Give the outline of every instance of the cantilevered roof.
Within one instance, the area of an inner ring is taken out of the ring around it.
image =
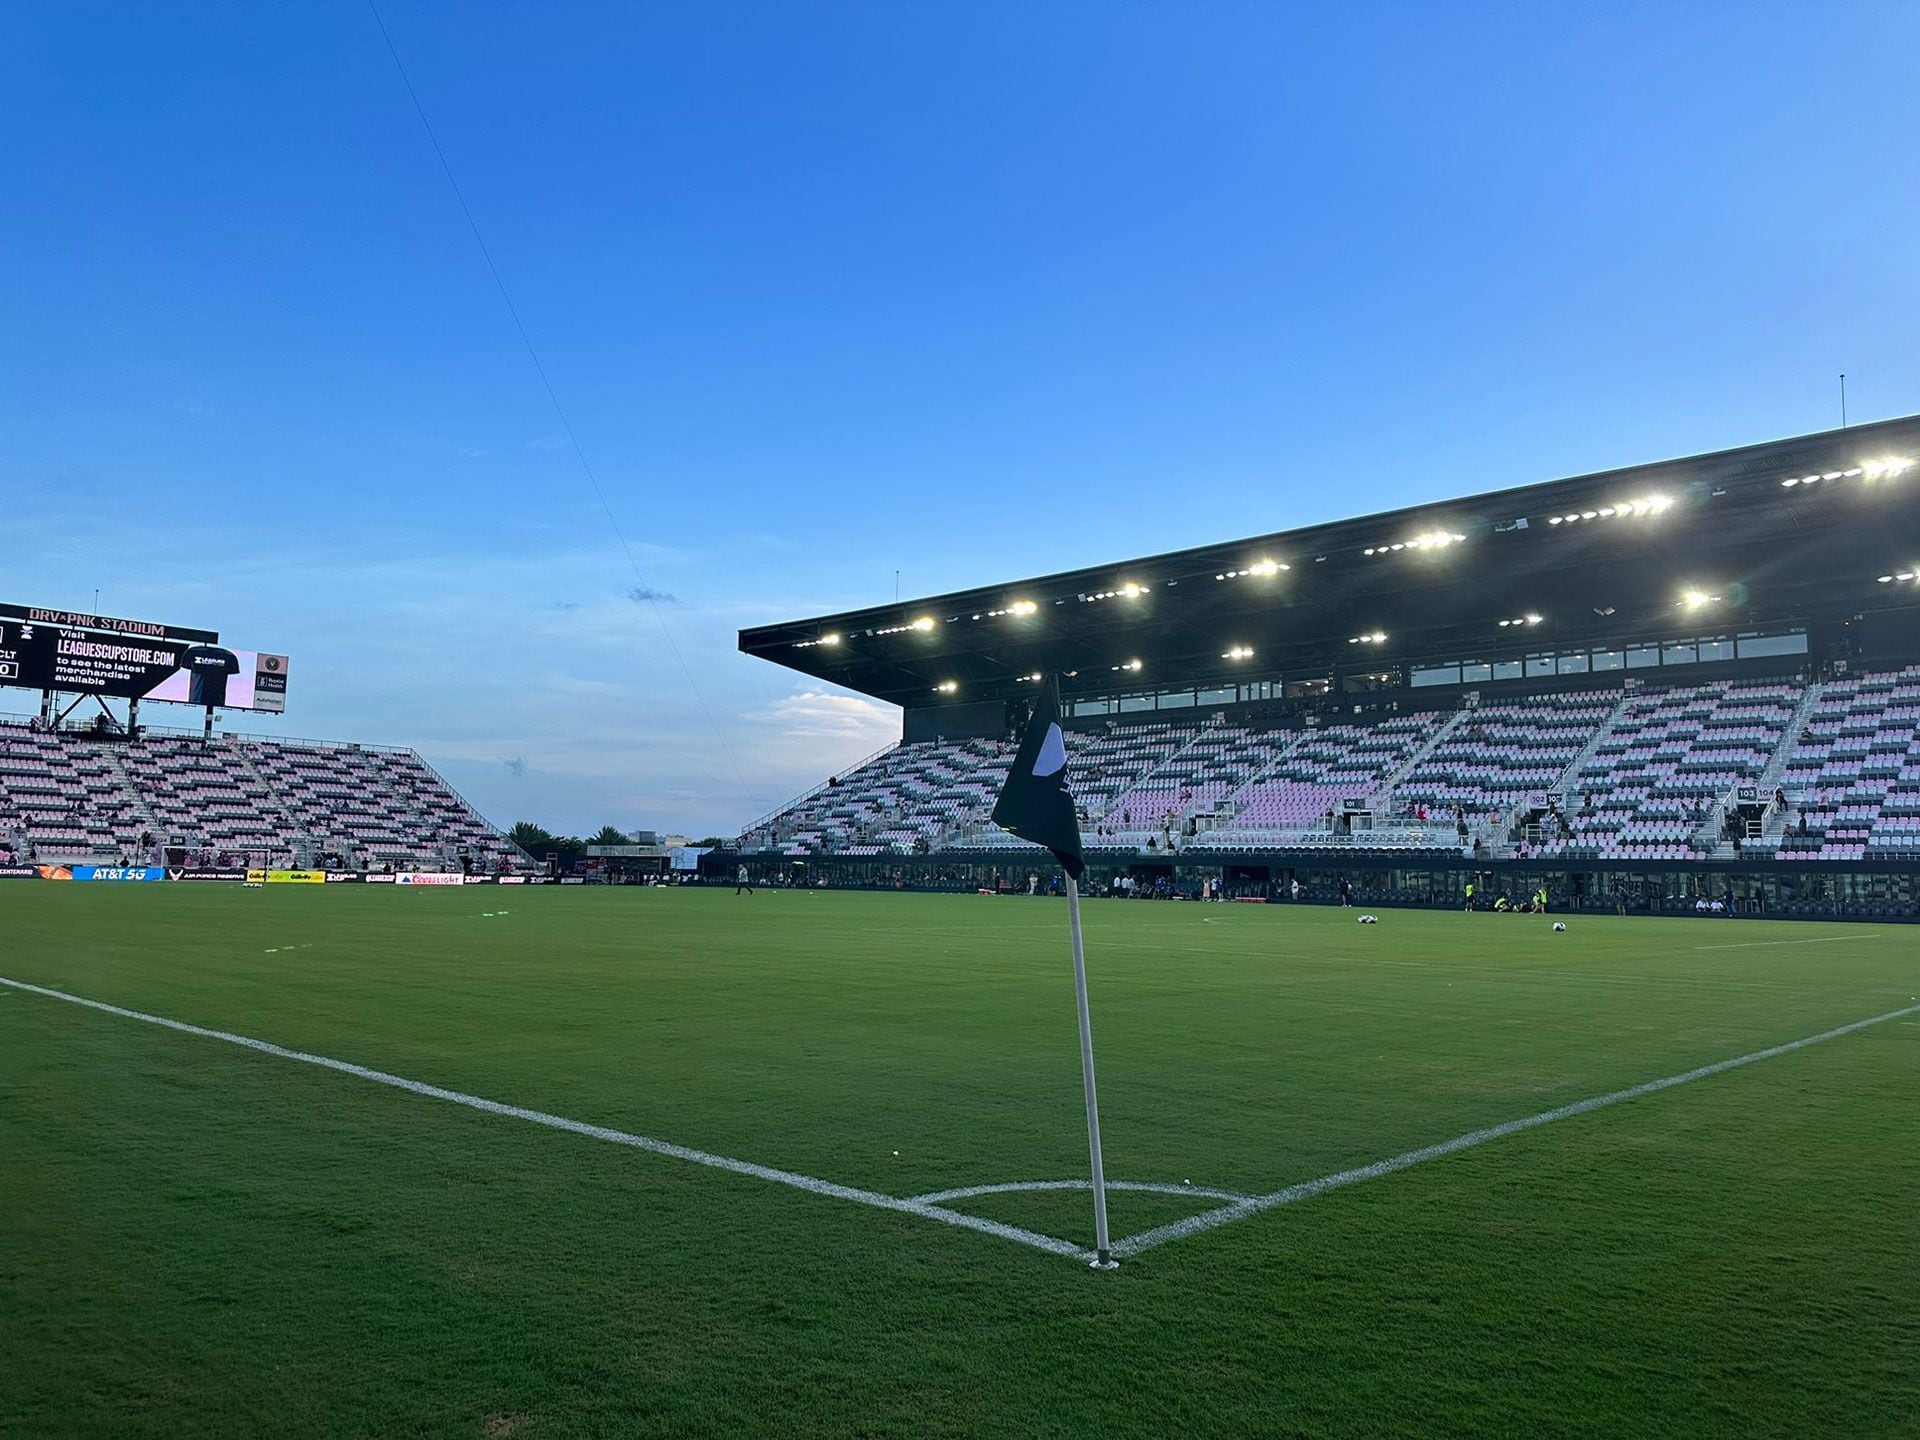
[[[742,630],[740,651],[905,707],[1007,698],[1031,692],[1033,676],[1060,671],[1070,694],[1187,686],[1338,670],[1392,669],[1412,661],[1751,626],[1831,619],[1920,598],[1920,434],[1920,415],[1561,480],[892,604]]]

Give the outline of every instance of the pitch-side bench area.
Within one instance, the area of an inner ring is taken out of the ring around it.
[[[803,1190],[809,1193],[905,1214],[998,1237],[1064,1257],[1089,1261],[1093,1252],[1075,1243],[951,1209],[947,1203],[984,1195],[1029,1191],[1092,1189],[1086,1178],[1004,1182],[898,1197],[456,1091],[357,1064],[1,976],[0,987],[330,1070],[432,1099]],[[1182,1184],[1109,1180],[1108,1189],[1187,1195],[1221,1202],[1219,1206],[1114,1242],[1113,1253],[1123,1257],[1366,1180],[1378,1178],[1543,1125],[1634,1100],[1919,1014],[1919,1002],[1809,1035],[1473,1131],[1358,1167],[1257,1195]]]

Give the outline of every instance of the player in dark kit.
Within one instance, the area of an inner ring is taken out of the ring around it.
[[[189,703],[209,707],[221,707],[227,704],[228,677],[240,670],[239,661],[232,651],[216,646],[194,646],[182,654],[182,666],[190,677]]]

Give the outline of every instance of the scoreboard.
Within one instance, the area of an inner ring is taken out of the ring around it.
[[[218,633],[27,607],[0,605],[0,686],[6,686],[279,713],[284,711],[289,663],[286,656],[234,649],[218,644]]]

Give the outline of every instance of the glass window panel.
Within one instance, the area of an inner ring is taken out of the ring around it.
[[[1656,646],[1634,646],[1626,650],[1626,668],[1644,668],[1658,666],[1660,662],[1660,649]]]
[[[1779,655],[1804,654],[1807,650],[1807,637],[1803,632],[1789,635],[1761,636],[1741,636],[1736,644],[1740,658],[1754,658]]]
[[[1698,658],[1703,663],[1712,661],[1731,660],[1735,658],[1734,644],[1731,640],[1720,639],[1716,640],[1702,640],[1698,647]]]
[[[1525,672],[1528,677],[1549,676],[1555,674],[1555,656],[1529,656],[1525,663]]]
[[[1489,681],[1493,678],[1492,667],[1485,663],[1470,663],[1462,665],[1461,670],[1462,683],[1476,683]]]
[[[1557,663],[1557,673],[1564,675],[1588,673],[1589,666],[1587,654],[1582,653],[1559,656]]]
[[[1522,678],[1523,670],[1521,662],[1517,661],[1495,662],[1492,667],[1493,673],[1492,678],[1497,681],[1517,679]]]
[[[1593,671],[1616,671],[1625,668],[1625,657],[1624,652],[1616,650],[1593,652],[1591,658]]]
[[[1661,663],[1667,665],[1688,664],[1696,662],[1696,650],[1693,642],[1671,642],[1662,647]]]

